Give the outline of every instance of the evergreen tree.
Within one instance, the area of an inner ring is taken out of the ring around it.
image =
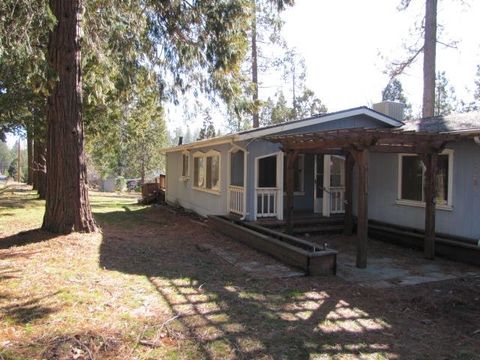
[[[172,2],[167,4],[153,0],[121,2],[114,1],[52,0],[48,1],[6,0],[0,4],[2,19],[0,26],[0,52],[2,59],[30,59],[30,63],[43,70],[37,72],[27,69],[25,77],[31,79],[38,75],[39,89],[49,96],[48,106],[47,158],[48,172],[46,212],[43,227],[54,232],[92,231],[96,228],[90,209],[87,196],[83,131],[85,122],[89,133],[115,133],[119,127],[115,124],[129,109],[129,89],[139,66],[154,68],[161,98],[175,101],[178,92],[185,92],[195,87],[206,93],[217,93],[228,103],[239,94],[238,78],[239,67],[247,48],[246,31],[249,27],[248,0],[235,0],[227,2]],[[88,49],[81,62],[81,43]],[[85,79],[85,98],[82,93],[82,72]],[[54,156],[63,150],[63,157]],[[79,41],[83,29],[84,41]],[[46,54],[47,36],[50,37]],[[50,64],[47,72],[46,58]],[[120,135],[125,130],[120,126]],[[108,119],[104,123],[97,119]],[[37,55],[34,62],[31,55]]]
[[[214,127],[212,118],[208,112],[205,112],[204,117],[202,128],[200,130],[197,140],[201,140],[205,139],[214,138],[216,135],[215,127]]]
[[[454,88],[449,83],[444,71],[442,71],[437,73],[436,79],[435,94],[435,107],[434,116],[445,116],[450,114],[457,109],[457,101]]]
[[[282,91],[279,91],[276,95],[277,100],[275,102],[269,97],[261,114],[262,125],[273,125],[293,120],[300,119],[327,112],[326,106],[315,95],[313,91],[307,88],[304,88],[303,93],[298,97],[296,99],[294,106],[289,106],[285,97]]]
[[[382,101],[392,101],[399,102],[405,105],[404,111],[404,115],[406,119],[412,118],[412,105],[408,101],[404,93],[402,83],[396,78],[389,82],[382,92]]]

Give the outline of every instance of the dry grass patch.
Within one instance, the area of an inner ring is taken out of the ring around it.
[[[197,245],[206,243],[228,249],[242,258],[268,263],[273,260],[208,230],[199,219],[167,208],[137,206],[135,198],[94,193],[91,200],[96,219],[102,225],[103,233],[57,236],[37,230],[43,215],[43,203],[25,188],[0,194],[0,355],[5,359],[356,359],[477,359],[480,352],[479,309],[480,279],[466,279],[399,289],[371,290],[333,278],[255,279],[209,252],[199,251]]]

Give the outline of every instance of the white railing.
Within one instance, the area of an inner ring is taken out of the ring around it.
[[[257,217],[272,217],[277,215],[277,200],[278,188],[256,188],[256,195],[257,203],[256,201],[257,213]]]
[[[345,211],[344,201],[345,191],[345,187],[331,187],[329,191],[330,193],[330,213],[333,214],[344,213]]]
[[[229,194],[230,192],[229,201],[229,211],[236,214],[243,215],[244,213],[244,187],[231,185],[229,187]]]

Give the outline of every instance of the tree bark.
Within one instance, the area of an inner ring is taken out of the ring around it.
[[[47,103],[47,179],[46,208],[42,228],[55,233],[88,232],[96,231],[97,227],[92,215],[88,198],[87,177],[84,149],[84,133],[82,113],[82,87],[80,42],[81,34],[81,24],[83,9],[83,0],[50,0],[50,7],[57,20],[57,24],[49,36],[48,55],[48,60],[51,67],[57,74],[57,81]]]
[[[257,44],[256,9],[256,0],[252,0],[253,7],[252,28],[251,40],[252,54],[252,80],[253,92],[252,96],[253,104],[253,128],[259,128],[259,120],[258,101],[259,97],[258,86],[258,63]]]
[[[430,117],[434,116],[435,102],[435,82],[436,62],[437,12],[437,0],[426,0],[425,25],[424,52],[423,75],[424,79],[423,94],[423,102],[422,113],[423,117]]]

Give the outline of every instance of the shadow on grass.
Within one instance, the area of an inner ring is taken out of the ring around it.
[[[232,358],[307,359],[321,355],[330,358],[338,356],[371,356],[377,358],[388,358],[398,356],[394,338],[400,335],[378,307],[376,301],[358,303],[358,294],[364,295],[366,291],[330,278],[307,278],[260,280],[252,278],[235,267],[224,262],[212,253],[199,251],[196,245],[208,242],[220,246],[227,244],[229,240],[211,233],[208,228],[193,224],[188,215],[174,215],[163,209],[150,208],[136,211],[112,213],[108,215],[119,222],[133,215],[141,219],[133,230],[113,227],[104,222],[99,266],[103,268],[147,277],[163,301],[167,304],[173,320],[171,326],[187,336],[195,345],[189,351],[177,346],[180,358],[188,352],[190,358]],[[141,228],[148,222],[151,230],[146,234]],[[152,219],[161,219],[163,224],[154,224]]]
[[[57,311],[57,309],[52,307],[46,306],[42,304],[42,301],[47,300],[56,296],[60,292],[56,292],[42,297],[35,298],[24,301],[17,301],[13,304],[0,307],[0,312],[7,321],[12,322],[18,324],[26,324],[30,322],[35,320],[44,318],[53,313]]]
[[[54,234],[40,229],[33,229],[35,230],[24,231],[4,238],[0,238],[0,249],[8,249],[12,247],[19,247],[31,244],[36,243],[47,241],[52,239],[58,236],[58,234]],[[0,258],[2,258],[4,254],[1,254]],[[7,256],[9,254],[5,254]]]

